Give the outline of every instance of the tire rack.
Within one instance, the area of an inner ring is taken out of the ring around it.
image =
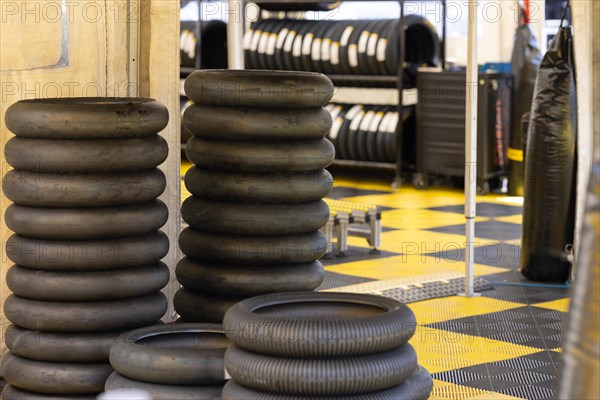
[[[398,98],[398,104],[397,104],[399,115],[403,115],[403,109],[406,104],[405,100],[406,94],[403,80],[405,56],[405,33],[403,28],[405,23],[405,17],[404,8],[405,0],[383,0],[386,1],[397,1],[400,6],[400,16],[398,22],[400,27],[399,32],[398,72],[397,76],[341,75],[330,74],[329,77],[337,87],[348,87],[349,82],[358,82],[366,84],[374,84],[378,86],[396,86]],[[396,157],[396,163],[381,163],[364,161],[346,160],[335,160],[333,166],[390,170],[395,172],[395,177],[391,187],[398,188],[402,185],[403,175],[403,159],[402,155],[403,137],[403,124],[399,122],[396,132],[397,136]],[[440,56],[442,69],[445,69],[445,56],[446,34],[447,27],[446,18],[446,4],[447,0],[419,0],[420,2],[433,1],[439,1],[442,5],[442,38],[440,44],[441,53]],[[311,2],[310,0],[260,0],[264,3],[290,3]],[[338,103],[350,103],[346,99],[336,99]],[[382,90],[380,89],[371,89],[359,88],[363,90]],[[347,1],[366,1],[364,0],[344,0]]]

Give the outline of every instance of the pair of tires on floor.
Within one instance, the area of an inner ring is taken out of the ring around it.
[[[224,328],[228,337],[234,344],[225,352],[225,366],[232,379],[224,387],[223,400],[264,400],[319,399],[328,398],[373,400],[380,399],[427,399],[432,389],[432,379],[426,371],[418,366],[416,352],[407,342],[413,336],[416,326],[414,314],[404,305],[393,300],[376,296],[335,293],[290,293],[261,296],[245,300],[231,307],[224,317]]]
[[[331,175],[324,170],[334,159],[334,147],[324,136],[328,133],[332,123],[330,115],[322,106],[331,99],[333,88],[331,82],[323,75],[307,73],[248,71],[232,73],[227,71],[198,71],[186,79],[186,92],[196,103],[185,110],[183,123],[194,136],[186,143],[186,154],[195,165],[186,175],[186,186],[193,196],[185,201],[182,207],[182,217],[189,226],[180,236],[179,245],[186,256],[177,267],[177,278],[184,287],[174,296],[176,311],[187,321],[220,322],[226,310],[244,297],[279,291],[312,290],[319,286],[324,276],[323,267],[317,260],[326,250],[326,240],[319,230],[329,220],[329,209],[321,199],[330,191],[332,183]]]

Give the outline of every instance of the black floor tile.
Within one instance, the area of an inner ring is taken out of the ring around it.
[[[522,213],[522,207],[491,203],[482,202],[478,202],[476,210],[478,216],[493,217],[501,217],[506,216],[517,215]],[[430,208],[430,210],[449,212],[464,214],[464,205],[457,205],[455,206],[446,206]]]
[[[495,282],[502,282],[502,277],[496,275],[486,275],[485,278],[494,283],[494,290],[482,292],[483,296],[500,300],[515,302],[525,304],[534,304],[568,298],[568,289],[554,288],[539,287],[541,288],[507,285],[503,285]],[[509,273],[512,275],[522,275],[517,271]],[[523,278],[524,283],[530,283]]]
[[[336,288],[340,287],[353,285],[362,283],[374,281],[374,279],[343,274],[336,273],[327,271],[323,282],[316,290],[322,290]]]
[[[475,237],[501,241],[515,241],[521,239],[521,225],[499,221],[475,222]],[[450,234],[465,235],[465,224],[460,224],[458,225],[446,226],[427,229],[431,231]]]
[[[507,268],[514,270],[518,268],[520,259],[520,248],[517,244],[499,243],[482,246],[478,246],[474,248],[474,263],[501,268]],[[452,248],[444,251],[425,254],[428,256],[435,257],[453,262],[465,261],[465,250]]]

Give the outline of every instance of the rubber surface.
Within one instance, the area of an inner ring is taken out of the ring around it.
[[[299,203],[319,200],[327,196],[333,188],[333,178],[329,172],[324,170],[302,173],[253,174],[242,172],[232,172],[212,171],[195,167],[191,167],[185,177],[185,186],[196,197],[211,200],[221,200],[235,202],[275,204],[280,203]]]
[[[266,295],[244,300],[230,309],[224,319],[223,323],[229,339],[238,346],[258,353],[278,356],[299,357],[343,357],[376,353],[390,350],[402,346],[413,336],[416,326],[414,313],[405,305],[392,299],[372,295],[341,293],[312,292],[314,293],[287,293]],[[261,327],[261,336],[253,335],[256,326]],[[293,337],[297,340],[290,341],[288,337]]]
[[[111,374],[106,383],[106,390],[127,389],[136,389],[145,391],[151,395],[152,400],[215,400],[220,399],[222,389],[222,385],[216,386],[179,386],[152,384],[134,381],[124,377],[115,372]]]
[[[174,307],[178,314],[187,322],[196,322],[221,323],[227,310],[241,299],[240,297],[219,297],[191,291],[181,287],[176,293],[173,300]]]
[[[2,369],[5,380],[11,385],[21,389],[35,392],[51,394],[96,394],[103,391],[105,381],[112,372],[111,364],[105,363],[56,363],[33,361],[18,357],[7,352],[2,359]]]
[[[320,107],[328,103],[333,96],[334,90],[333,84],[325,75],[313,73],[292,71],[231,70],[205,70],[193,72],[185,81],[185,92],[191,100],[199,104],[233,106],[267,107],[272,108],[283,107],[287,108]]]
[[[165,139],[157,135],[148,137],[124,139],[57,140],[53,139],[12,138],[6,143],[5,150],[6,161],[14,168],[27,171],[58,173],[106,173],[139,171],[154,168],[163,163],[168,155],[168,145]]]
[[[5,194],[10,200],[17,204],[36,207],[65,208],[97,207],[138,204],[146,203],[155,199],[163,193],[166,187],[166,178],[162,171],[154,168],[146,171],[106,174],[51,174],[14,170],[7,173],[4,177],[2,187]]]
[[[155,231],[164,226],[168,219],[168,208],[162,201],[156,200],[144,204],[113,207],[85,208],[51,208],[31,207],[12,204],[8,207],[5,213],[5,220],[7,225],[13,232],[30,238],[64,240],[85,240],[118,238],[144,235]]]
[[[321,228],[328,222],[330,213],[328,205],[322,200],[313,202],[293,204],[247,204],[223,202],[204,200],[189,196],[184,202],[181,209],[181,214],[184,221],[194,228],[211,232],[235,234],[268,235],[281,235],[313,232]]]
[[[417,367],[417,355],[412,347],[407,344],[402,347],[385,352],[349,358],[349,357],[332,359],[288,358],[269,356],[253,353],[232,345],[225,354],[225,365],[228,372],[236,383],[259,391],[274,391],[288,394],[310,396],[337,396],[368,393],[387,389],[401,384],[413,374]],[[295,337],[288,337],[287,340],[293,341]]]
[[[168,267],[161,262],[151,265],[107,271],[80,272],[70,271],[66,272],[34,270],[17,266],[13,266],[7,271],[6,282],[10,290],[17,296],[34,300],[68,302],[106,301],[148,295],[159,291],[166,286],[169,281],[170,275]]]
[[[11,261],[20,266],[28,268],[55,271],[89,271],[106,270],[152,264],[163,258],[169,252],[169,239],[163,232],[157,232],[142,236],[125,238],[98,240],[74,241],[65,241],[32,239],[17,235],[11,235],[6,244],[6,254]]]
[[[188,289],[215,295],[226,293],[233,293],[237,296],[254,296],[267,293],[295,291],[310,291],[319,287],[323,280],[325,272],[322,265],[319,261],[303,264],[268,266],[237,266],[214,264],[191,260],[185,257],[177,264],[176,273],[178,282]]]
[[[216,170],[254,172],[262,173],[285,172],[305,172],[323,169],[330,165],[333,161],[335,156],[334,146],[326,139],[307,140],[290,142],[232,142],[201,139],[194,137],[186,143],[186,155],[189,160],[196,165]]]
[[[330,114],[322,107],[299,109],[276,109],[244,107],[224,107],[200,105],[195,105],[186,109],[183,119],[186,128],[197,137],[208,139],[231,140],[261,140],[280,139],[285,140],[308,139],[318,139],[323,137],[329,132],[332,123]]]
[[[52,333],[35,331],[21,328],[11,324],[7,329],[5,335],[5,342],[8,349],[13,353],[18,356],[32,360],[70,363],[107,362],[110,348],[116,341],[123,331],[93,333]]]
[[[11,294],[4,303],[4,311],[7,319],[16,325],[27,329],[50,332],[77,332],[81,333],[90,332],[102,332],[132,329],[152,324],[161,319],[167,310],[167,298],[159,292],[151,295],[115,301],[89,302],[49,302],[25,299]]]
[[[419,370],[406,381],[402,384],[393,388],[372,393],[346,396],[337,396],[333,397],[319,396],[318,398],[324,400],[421,400],[425,400],[429,398],[433,388],[433,381],[430,374],[424,368],[419,368]],[[231,380],[223,387],[222,400],[307,400],[307,396],[298,396],[272,393],[262,392],[246,388]]]
[[[328,244],[325,235],[319,231],[305,234],[264,236],[249,236],[218,234],[199,231],[188,227],[181,232],[179,239],[179,244],[181,249],[189,258],[220,263],[230,263],[236,265],[276,265],[311,262],[318,259],[324,255]]]
[[[95,395],[61,395],[41,394],[22,390],[15,387],[11,385],[6,385],[1,392],[3,400],[96,400],[97,396]]]
[[[222,385],[225,381],[225,373],[223,357],[226,349],[230,343],[225,336],[221,325],[215,324],[185,324],[181,323],[142,328],[124,334],[110,350],[110,363],[117,372],[130,379],[144,382],[171,385],[193,385],[197,386],[214,385]]]
[[[169,119],[168,111],[166,107],[153,99],[133,98],[87,98],[42,99],[20,101],[10,106],[6,111],[5,120],[7,128],[18,137],[57,139],[88,139],[111,138],[125,138],[151,136],[161,131],[167,126]]]

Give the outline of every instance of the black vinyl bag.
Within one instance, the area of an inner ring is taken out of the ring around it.
[[[527,153],[525,159],[525,179],[523,225],[521,257],[521,272],[528,279],[546,282],[568,281],[570,264],[567,258],[567,248],[573,244],[575,219],[576,173],[576,132],[577,118],[575,70],[571,28],[565,28],[561,26],[541,64],[536,84],[531,118],[527,141]]]
[[[525,23],[517,28],[511,63],[513,79],[511,98],[511,130],[509,142],[509,149],[507,155],[510,165],[510,170],[508,190],[511,196],[523,196],[524,164],[524,148],[522,138],[522,121],[523,115],[531,111],[535,84],[538,71],[542,57],[537,41],[524,15]]]

